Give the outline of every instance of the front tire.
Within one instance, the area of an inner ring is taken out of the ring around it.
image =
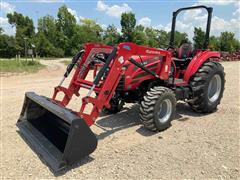
[[[171,121],[173,118],[175,112],[176,106],[176,100],[174,92],[170,89],[165,87],[157,86],[155,86],[147,92],[140,104],[140,119],[144,126],[146,128],[152,131],[162,131],[166,129],[171,126]]]
[[[203,64],[193,76],[190,80],[190,85],[192,86],[193,94],[193,100],[190,101],[189,104],[193,110],[198,112],[209,113],[215,111],[220,103],[221,99],[222,98],[225,84],[225,75],[223,66],[220,63],[212,61],[208,61]]]

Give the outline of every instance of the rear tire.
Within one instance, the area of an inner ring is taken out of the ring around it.
[[[198,112],[209,113],[214,111],[217,109],[218,103],[219,105],[223,94],[225,82],[225,75],[223,66],[220,63],[212,61],[208,61],[203,64],[193,76],[190,80],[190,85],[192,86],[193,92],[193,100],[189,102],[189,104],[193,110]]]
[[[157,86],[156,86],[147,91],[147,92],[140,104],[140,119],[144,126],[146,128],[152,131],[162,131],[166,129],[171,126],[171,121],[173,118],[175,112],[176,106],[176,100],[174,92],[170,89],[165,87]]]

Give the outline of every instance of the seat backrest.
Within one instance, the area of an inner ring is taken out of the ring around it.
[[[178,51],[178,57],[176,58],[182,59],[190,57],[192,53],[193,47],[192,49],[192,44],[190,43],[183,43],[180,47]]]

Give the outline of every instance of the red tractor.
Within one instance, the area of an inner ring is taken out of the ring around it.
[[[141,46],[131,43],[121,43],[115,47],[99,44],[87,43],[80,52],[76,54],[68,66],[63,79],[60,84],[56,87],[52,98],[40,96],[32,92],[27,92],[21,114],[17,124],[23,137],[38,154],[40,154],[50,167],[55,171],[60,170],[78,161],[83,157],[88,155],[96,149],[97,145],[97,139],[89,127],[95,122],[99,115],[104,109],[115,113],[121,110],[124,103],[137,102],[140,104],[140,112],[139,117],[144,127],[152,131],[162,131],[170,126],[175,112],[177,100],[186,101],[192,109],[198,112],[209,113],[215,111],[223,95],[225,80],[225,76],[222,65],[218,61],[220,54],[207,49],[208,45],[212,11],[212,7],[200,6],[182,8],[173,13],[172,28],[169,46],[166,50]],[[174,47],[174,37],[176,18],[179,13],[184,10],[196,9],[203,8],[207,10],[208,16],[205,40],[203,48],[193,51],[190,43],[185,43],[176,50]],[[82,98],[82,103],[79,111],[76,112],[66,108],[73,95],[79,97],[81,88],[89,89],[88,95]],[[76,66],[75,72],[68,87],[61,86],[65,78],[67,78],[74,66]],[[93,81],[85,79],[89,73],[93,73]],[[56,99],[59,92],[65,93],[63,99]],[[86,113],[85,109],[90,103],[92,106],[90,113]]]

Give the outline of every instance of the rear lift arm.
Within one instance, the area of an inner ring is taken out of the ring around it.
[[[163,80],[168,80],[168,74],[171,63],[171,54],[167,51],[160,49],[152,48],[141,46],[131,43],[122,43],[117,46],[113,48],[108,46],[99,45],[89,44],[85,47],[84,52],[81,56],[79,65],[75,72],[75,73],[68,88],[65,88],[60,86],[56,87],[54,93],[53,100],[56,100],[56,96],[59,91],[63,91],[65,95],[62,101],[57,101],[59,103],[64,106],[66,106],[70,100],[73,94],[79,96],[79,89],[82,87],[89,89],[87,96],[82,98],[82,105],[79,112],[77,112],[78,116],[84,119],[89,126],[93,124],[104,107],[110,108],[109,103],[121,78],[124,73],[124,68],[122,68],[124,63],[129,60],[132,63],[141,68],[154,76]],[[162,67],[160,73],[158,74],[151,72],[143,66],[132,59],[129,58],[134,55],[148,55],[163,56]],[[93,55],[99,52],[108,52],[111,51],[104,65],[98,73],[93,82],[85,80],[86,77],[90,69],[88,60],[89,61]],[[89,114],[84,112],[86,107],[89,102],[93,105],[91,112]],[[91,96],[93,91],[99,94],[95,97]],[[104,73],[107,77],[103,79]]]

